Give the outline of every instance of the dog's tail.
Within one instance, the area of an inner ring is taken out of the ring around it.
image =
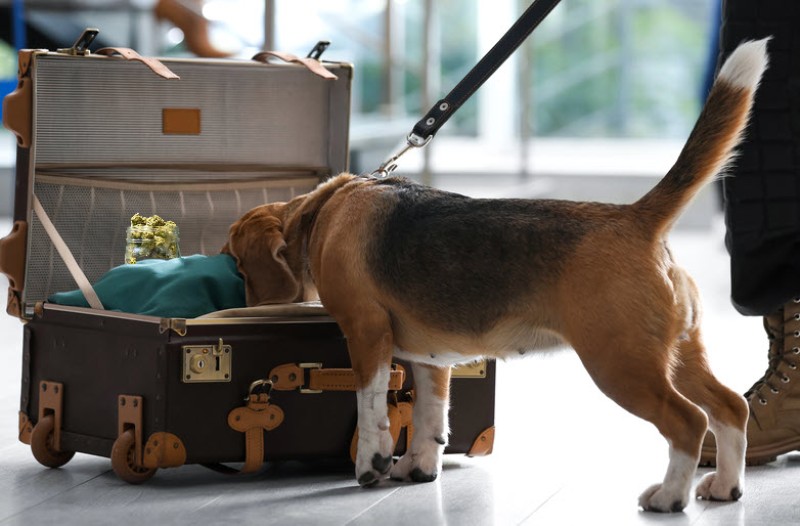
[[[673,222],[704,184],[719,174],[734,157],[734,149],[740,141],[747,123],[755,92],[768,62],[766,47],[768,39],[743,43],[734,50],[722,67],[714,83],[698,120],[676,162],[663,179],[649,192],[632,206],[637,216],[637,222],[650,233],[661,235],[671,227]]]

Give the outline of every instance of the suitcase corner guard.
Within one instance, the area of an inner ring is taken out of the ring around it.
[[[492,453],[495,434],[495,427],[491,426],[480,433],[469,450],[466,454],[468,457],[481,456],[486,456]]]
[[[153,469],[158,468],[180,467],[186,463],[187,455],[186,449],[181,439],[172,433],[164,432],[156,432],[149,437],[144,447],[142,463],[144,467]]]

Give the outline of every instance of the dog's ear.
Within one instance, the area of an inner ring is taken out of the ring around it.
[[[300,293],[300,284],[287,259],[287,244],[283,234],[282,213],[283,204],[270,204],[253,209],[242,217],[231,227],[228,243],[223,247],[222,252],[232,255],[237,261],[237,269],[244,276],[247,307],[266,304],[287,303],[295,301]]]

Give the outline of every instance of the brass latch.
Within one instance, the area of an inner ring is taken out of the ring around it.
[[[452,368],[451,373],[451,378],[466,378],[479,379],[486,378],[487,372],[487,359],[483,359],[478,361],[459,365]]]
[[[82,56],[90,54],[89,47],[99,33],[99,30],[94,28],[86,28],[70,48],[60,48],[56,50],[60,53],[64,53],[78,56]]]
[[[189,345],[183,346],[183,361],[182,382],[187,383],[214,382],[231,382],[232,346],[224,344],[221,337],[216,345]]]

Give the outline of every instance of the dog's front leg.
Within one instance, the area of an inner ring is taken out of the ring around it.
[[[436,479],[441,469],[442,454],[446,445],[449,431],[448,424],[450,367],[435,367],[414,363],[412,365],[416,396],[413,415],[414,433],[410,446],[405,454],[392,469],[391,478],[397,480],[411,480],[417,482],[429,482]]]
[[[355,373],[358,417],[358,438],[356,462],[356,476],[359,484],[364,486],[373,484],[387,477],[392,465],[392,456],[394,443],[389,430],[390,426],[387,401],[393,345],[391,332],[388,323],[370,323],[370,318],[377,322],[372,316],[363,315],[355,325],[342,324],[346,336],[353,369]]]

